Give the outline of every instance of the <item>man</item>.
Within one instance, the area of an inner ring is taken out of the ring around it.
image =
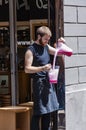
[[[36,40],[32,45],[28,47],[26,52],[25,55],[25,71],[26,73],[30,73],[33,79],[33,103],[34,101],[33,115],[31,125],[31,130],[39,130],[39,121],[41,117],[41,129],[44,130],[50,130],[50,113],[58,110],[59,106],[54,85],[49,82],[48,71],[51,69],[50,54],[53,55],[54,55],[57,50],[57,54],[65,52],[63,48],[59,47],[56,49],[52,47],[48,44],[51,36],[52,36],[51,32],[49,28],[45,26],[41,26],[43,27],[39,27],[36,32]],[[59,39],[59,41],[64,42],[64,39]]]

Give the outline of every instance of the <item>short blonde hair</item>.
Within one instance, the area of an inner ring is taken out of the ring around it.
[[[45,35],[49,35],[51,38],[52,35],[51,30],[46,26],[42,26],[38,28],[36,32],[36,35],[39,35],[43,37]]]

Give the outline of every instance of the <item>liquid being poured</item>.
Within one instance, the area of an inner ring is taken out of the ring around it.
[[[52,69],[55,69],[55,65],[57,54],[58,50],[56,50],[54,57]]]

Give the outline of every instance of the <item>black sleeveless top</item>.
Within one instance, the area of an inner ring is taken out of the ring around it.
[[[33,64],[31,65],[35,66],[39,67],[37,66],[42,66],[47,64],[50,63],[50,56],[48,50],[48,46],[47,45],[45,46],[44,47],[35,43],[33,45],[29,46],[28,50],[29,49],[32,51],[33,55]],[[46,73],[45,71],[40,71],[42,72],[39,72],[31,75],[34,77],[43,77],[47,74]]]

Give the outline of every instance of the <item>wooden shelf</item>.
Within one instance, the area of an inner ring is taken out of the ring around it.
[[[29,21],[18,21],[17,24],[17,26],[29,26]],[[5,21],[1,22],[0,23],[0,27],[8,27],[9,26],[9,22],[3,22]]]
[[[1,71],[0,69],[0,75],[6,74],[7,75],[11,74],[10,73],[10,71]]]

